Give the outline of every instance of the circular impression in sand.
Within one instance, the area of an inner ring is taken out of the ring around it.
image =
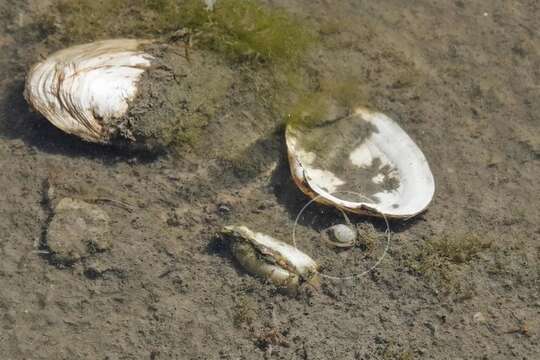
[[[316,196],[303,206],[296,217],[292,232],[292,238],[294,246],[312,257],[320,266],[320,273],[322,277],[333,280],[348,280],[364,276],[376,269],[386,256],[390,245],[391,233],[388,219],[381,214],[383,220],[368,221],[372,219],[363,218],[355,215],[348,215],[342,210],[318,205]],[[364,195],[357,193],[346,194],[362,198]],[[338,193],[334,193],[331,195],[344,195]]]

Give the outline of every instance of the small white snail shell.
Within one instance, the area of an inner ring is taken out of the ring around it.
[[[140,48],[150,41],[127,39],[115,39],[95,42],[58,51],[33,67],[27,77],[25,92],[25,97],[31,105],[57,127],[67,133],[75,135],[87,141],[107,144],[115,133],[114,122],[126,113],[130,102],[137,95],[137,82],[144,71],[150,67],[153,57],[143,52]]]
[[[357,237],[357,231],[353,226],[349,225],[342,224],[338,224],[330,227],[322,231],[323,240],[333,246],[340,247],[352,247],[356,243]]]

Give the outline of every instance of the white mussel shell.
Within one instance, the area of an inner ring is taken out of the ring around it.
[[[304,253],[292,246],[263,233],[255,232],[244,226],[227,226],[221,233],[231,240],[231,249],[234,256],[241,266],[251,274],[267,280],[278,286],[294,291],[303,283],[307,283],[317,288],[319,285],[318,266],[314,260]]]
[[[425,156],[414,142],[394,121],[383,114],[360,108],[354,111],[352,115],[310,127],[287,125],[286,140],[291,170],[294,180],[301,190],[316,201],[355,213],[394,218],[408,218],[418,214],[425,210],[434,196],[435,185],[433,176]]]
[[[141,51],[141,47],[150,41],[127,39],[117,39],[94,42],[89,44],[76,46],[56,52],[32,68],[27,77],[25,95],[27,101],[53,124],[64,132],[75,135],[90,142],[107,143],[114,134],[114,121],[126,114],[130,101],[137,95],[137,83],[143,72],[150,67],[153,57]]]

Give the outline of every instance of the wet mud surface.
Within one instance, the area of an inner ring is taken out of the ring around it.
[[[23,97],[24,77],[30,65],[58,48],[44,41],[47,34],[34,19],[49,1],[0,0],[0,306],[0,352],[2,359],[421,359],[537,359],[540,355],[540,185],[540,59],[539,4],[535,1],[374,1],[276,0],[267,2],[318,22],[323,43],[311,63],[321,77],[356,77],[372,108],[390,115],[417,143],[429,161],[436,180],[436,195],[427,213],[405,222],[393,221],[390,250],[380,265],[367,276],[341,281],[323,279],[322,290],[291,297],[245,273],[232,258],[227,245],[216,235],[224,225],[242,224],[291,243],[294,220],[308,200],[292,183],[284,149],[283,128],[269,116],[268,105],[250,98],[258,86],[257,75],[223,76],[227,90],[242,92],[221,109],[202,109],[205,120],[195,134],[205,141],[177,154],[157,155],[86,143],[60,132],[39,115],[31,112]],[[367,242],[350,253],[315,246],[320,231],[342,220],[341,213],[313,205],[298,221],[299,246],[336,275],[365,269],[377,259],[386,243],[378,236],[370,254]],[[108,222],[107,246],[90,248],[83,238],[77,259],[59,262],[51,253],[48,234],[59,201],[66,198],[87,204],[78,219],[97,212]],[[383,221],[350,216],[352,223],[371,222],[380,236],[386,227]],[[436,239],[455,239],[451,244]]]

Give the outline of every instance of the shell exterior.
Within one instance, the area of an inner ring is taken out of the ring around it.
[[[434,179],[427,161],[422,152],[414,142],[394,121],[383,114],[358,107],[352,115],[309,128],[294,127],[289,125],[286,132],[286,140],[291,170],[294,181],[303,192],[320,203],[333,206],[350,212],[378,216],[384,215],[390,218],[408,218],[423,212],[432,200],[435,188]]]
[[[329,236],[329,243],[334,246],[339,247],[353,247],[357,239],[357,234],[356,229],[349,225],[342,224],[338,224],[330,227],[324,230],[324,235]]]
[[[249,273],[268,280],[278,286],[287,288],[293,290],[299,287],[304,281],[316,287],[319,285],[318,267],[317,263],[307,255],[294,247],[265,234],[252,231],[248,228],[244,226],[226,226],[222,232],[227,237],[232,240],[232,250],[233,254],[237,260]]]
[[[127,113],[129,103],[137,94],[137,82],[144,71],[150,67],[153,57],[140,50],[141,46],[150,42],[145,40],[116,39],[95,42],[72,47],[55,53],[32,68],[27,77],[25,93],[25,97],[31,105],[57,127],[67,133],[75,135],[90,142],[107,143],[114,134],[114,121]]]

